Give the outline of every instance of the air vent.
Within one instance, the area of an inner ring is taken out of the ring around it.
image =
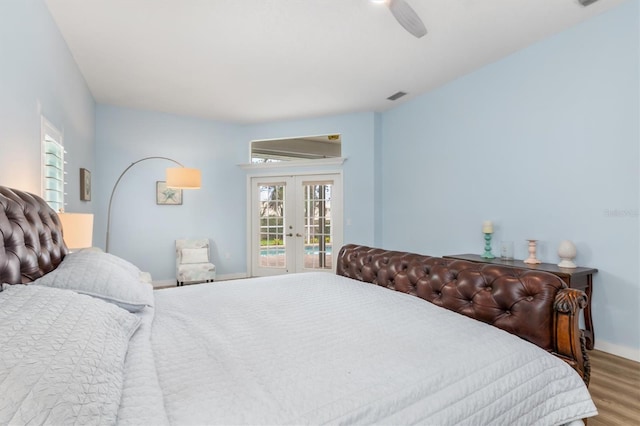
[[[590,5],[591,4],[596,2],[598,0],[578,0],[581,5],[585,6],[585,7]]]
[[[387,98],[389,100],[394,101],[406,95],[407,93],[405,92],[399,91],[395,93]]]

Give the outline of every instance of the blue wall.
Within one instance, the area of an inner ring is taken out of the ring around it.
[[[134,166],[121,181],[113,201],[110,243],[110,252],[127,259],[151,273],[156,280],[169,280],[175,278],[174,243],[175,238],[210,238],[213,243],[212,258],[221,276],[247,273],[246,187],[248,173],[238,166],[249,163],[250,140],[339,133],[343,135],[343,156],[350,158],[343,165],[345,241],[356,241],[366,244],[373,244],[373,179],[373,113],[352,114],[332,117],[244,126],[153,112],[99,105],[97,109],[96,140],[97,176],[94,180],[96,206],[95,245],[104,246],[109,195],[120,173],[133,162],[148,156],[165,156],[176,160],[189,167],[201,168],[203,176],[202,190],[183,192],[183,206],[157,206],[155,200],[155,181],[164,179],[164,170],[173,164],[163,160],[148,160]]]
[[[539,258],[557,264],[557,246],[562,239],[574,240],[578,249],[577,264],[598,268],[593,298],[595,328],[598,346],[640,359],[639,186],[639,54],[638,1],[633,1],[541,42],[383,114],[382,185],[383,245],[388,248],[409,250],[436,255],[483,252],[482,220],[495,221],[495,254],[500,240],[514,241],[518,259],[527,256],[527,238],[539,238]]]
[[[94,164],[95,104],[82,76],[47,8],[42,0],[24,0],[20,1],[0,1],[0,184],[41,195],[41,114],[48,118],[64,135],[67,165],[66,210],[70,212],[92,212],[92,202],[81,202],[79,198],[79,168],[93,169]]]
[[[176,165],[166,160],[149,160],[141,162],[129,170],[120,183],[113,199],[110,242],[110,252],[127,259],[152,274],[155,280],[175,279],[175,238],[209,238],[213,240],[212,256],[218,268],[219,275],[246,271],[244,230],[245,226],[245,174],[237,165],[245,160],[246,152],[239,140],[239,126],[200,119],[153,112],[99,105],[97,109],[96,130],[96,154],[98,179],[94,180],[96,207],[96,218],[94,244],[104,247],[109,196],[118,177],[131,163],[149,156],[162,156],[174,159],[188,167],[200,168],[202,175],[202,190],[183,190],[183,206],[162,206],[156,204],[155,191],[156,181],[165,181],[165,169]],[[230,258],[220,262],[220,253],[230,253]]]

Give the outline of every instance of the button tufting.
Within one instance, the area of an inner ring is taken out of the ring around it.
[[[535,299],[531,296],[529,296],[525,299],[528,301],[532,301]]]
[[[491,286],[487,286],[489,287],[486,287],[487,292],[488,291],[492,291],[492,287]]]

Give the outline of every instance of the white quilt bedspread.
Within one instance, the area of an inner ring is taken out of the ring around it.
[[[109,303],[69,291],[33,285],[2,285],[0,293],[0,425],[114,425],[123,389],[124,363],[130,338],[139,326],[139,318]]]
[[[169,421],[174,424],[381,424],[549,425],[561,424],[596,414],[596,410],[580,377],[568,365],[533,345],[498,329],[435,306],[418,298],[326,273],[312,273],[279,277],[223,282],[156,291],[156,311],[152,331],[152,343],[159,380]]]
[[[135,314],[141,318],[141,325],[130,340],[124,367],[124,382],[121,401],[118,412],[117,423],[121,426],[151,425],[158,426],[169,425],[164,407],[162,391],[159,386],[153,350],[151,344],[151,329],[154,317],[154,308],[147,306],[141,311]]]

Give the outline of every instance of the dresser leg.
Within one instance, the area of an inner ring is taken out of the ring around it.
[[[587,286],[585,290],[585,293],[588,299],[587,305],[583,311],[584,313],[585,328],[587,332],[585,333],[586,343],[586,348],[591,351],[594,347],[595,341],[595,333],[593,328],[593,324],[591,312],[592,290],[592,276],[590,273],[587,277]]]

